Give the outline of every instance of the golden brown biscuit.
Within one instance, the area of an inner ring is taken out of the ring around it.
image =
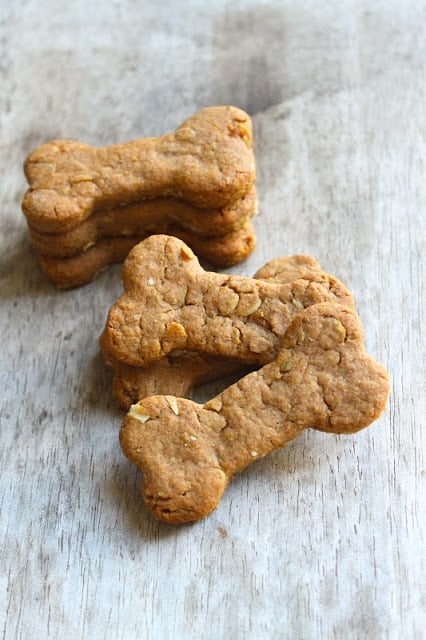
[[[256,190],[254,185],[247,194],[227,207],[212,209],[200,209],[173,198],[160,198],[138,202],[130,205],[97,211],[68,231],[51,232],[47,233],[29,224],[32,241],[37,250],[44,255],[55,257],[67,257],[81,252],[94,245],[103,237],[139,236],[157,233],[158,228],[179,227],[201,236],[221,236],[239,229],[257,212]]]
[[[30,226],[41,231],[58,233],[75,227],[97,210],[102,210],[160,197],[173,197],[200,208],[222,208],[230,205],[249,193],[255,179],[255,166],[252,148],[252,127],[250,118],[243,110],[230,106],[204,108],[185,121],[176,131],[157,138],[146,138],[102,148],[96,148],[70,140],[54,140],[38,147],[25,159],[24,170],[30,187],[24,197],[22,207]]]
[[[100,340],[100,346],[105,362],[114,369],[112,388],[114,399],[121,408],[128,410],[132,404],[149,395],[163,395],[167,394],[184,397],[189,397],[195,388],[205,383],[214,381],[220,378],[243,373],[246,368],[242,362],[206,356],[200,354],[188,352],[173,352],[167,356],[145,367],[137,367],[124,364],[114,359],[107,351],[102,333]],[[288,283],[301,278],[312,281],[323,279],[323,273],[319,264],[311,256],[295,255],[273,259],[256,272],[254,277],[280,283]]]
[[[186,399],[169,396],[153,396],[133,405],[123,421],[120,433],[120,443],[125,456],[143,472],[142,492],[147,505],[155,517],[169,523],[189,522],[205,517],[215,509],[230,479],[252,462],[290,441],[307,428],[342,434],[353,433],[365,427],[378,418],[386,406],[389,387],[386,371],[364,351],[361,322],[353,310],[335,304],[323,303],[307,308],[294,319],[283,339],[276,359],[259,370],[242,378],[203,406]]]
[[[81,253],[67,258],[55,258],[38,253],[37,257],[41,268],[50,281],[60,288],[70,288],[82,286],[95,278],[97,274],[111,264],[123,262],[132,248],[143,240],[145,236],[102,238],[93,246]],[[222,236],[205,238],[189,231],[177,228],[169,227],[168,231],[192,246],[199,256],[209,263],[217,267],[229,267],[242,261],[252,252],[255,246],[256,239],[252,223],[248,222],[245,226],[238,230]]]
[[[179,349],[239,360],[247,364],[263,364],[274,359],[281,339],[294,316],[303,308],[322,301],[332,301],[352,305],[352,297],[345,287],[332,276],[323,273],[316,282],[301,279],[288,284],[279,284],[235,276],[204,271],[190,248],[176,237],[157,235],[148,238],[136,246],[129,254],[123,266],[122,276],[124,293],[110,309],[104,334],[104,345],[110,355],[118,361],[135,366],[144,366],[163,357],[174,350]]]

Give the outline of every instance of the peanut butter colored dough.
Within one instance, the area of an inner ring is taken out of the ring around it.
[[[189,397],[196,386],[228,376],[244,373],[248,368],[239,361],[204,355],[186,351],[174,352],[144,367],[140,367],[124,364],[113,358],[108,352],[102,335],[100,339],[100,346],[105,362],[113,368],[114,372],[112,387],[114,399],[121,408],[128,410],[132,404],[149,395],[168,394],[178,396]],[[275,258],[266,264],[255,274],[255,278],[282,283],[288,283],[301,278],[312,281],[324,279],[323,272],[319,264],[311,256],[297,255]],[[345,295],[345,303],[349,303]]]
[[[64,258],[55,258],[38,253],[38,259],[41,267],[46,276],[59,288],[67,289],[84,285],[94,279],[98,273],[111,264],[123,262],[132,248],[144,239],[146,235],[141,237],[137,236],[106,237],[101,239],[93,246],[79,254]],[[213,237],[203,237],[186,230],[176,227],[168,227],[167,231],[191,245],[200,257],[212,265],[219,267],[229,267],[242,261],[253,251],[256,241],[253,225],[249,221],[244,227],[223,236]]]
[[[120,432],[120,443],[125,456],[143,472],[142,493],[148,507],[156,518],[171,523],[189,522],[205,517],[216,508],[230,479],[252,462],[293,439],[307,427],[332,433],[349,434],[362,429],[378,418],[385,407],[389,389],[387,374],[364,350],[361,322],[353,310],[339,305],[323,303],[307,308],[294,319],[284,337],[276,359],[259,370],[248,375],[202,406],[189,400],[172,396],[155,396],[147,398],[132,406],[124,419]]]
[[[328,274],[322,274],[314,281],[300,279],[289,284],[280,284],[253,279],[204,271],[190,248],[177,238],[161,235],[148,237],[131,251],[123,266],[122,276],[124,293],[110,309],[102,341],[106,350],[115,360],[134,366],[145,366],[178,349],[239,360],[247,364],[263,364],[275,358],[281,339],[293,318],[304,308],[323,301],[352,305],[352,296],[340,282]]]
[[[252,147],[252,127],[250,118],[244,111],[231,106],[205,108],[189,118],[174,132],[155,138],[146,138],[102,148],[97,148],[71,140],[54,140],[38,147],[25,159],[24,170],[30,187],[22,200],[22,208],[30,226],[44,232],[61,232],[75,227],[97,210],[127,205],[143,200],[161,197],[173,197],[200,208],[219,208],[228,206],[249,193],[255,179],[255,165]]]
[[[212,238],[211,243],[217,243],[219,238],[244,228],[257,209],[256,190],[253,186],[247,195],[228,207],[220,209],[199,209],[172,198],[161,198],[139,202],[131,205],[96,212],[71,230],[60,233],[45,233],[29,227],[32,242],[38,253],[46,257],[65,258],[80,254],[104,239],[109,239],[126,237],[141,238],[157,233],[165,233],[172,236],[175,230],[187,231],[187,237],[200,236],[199,240]],[[226,246],[226,237],[222,241]],[[198,238],[194,238],[195,244]]]

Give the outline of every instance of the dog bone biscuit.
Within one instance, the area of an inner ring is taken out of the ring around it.
[[[243,372],[246,368],[242,362],[212,357],[190,352],[172,353],[167,356],[144,367],[137,367],[124,364],[114,359],[108,352],[104,342],[104,333],[100,338],[100,346],[105,362],[111,366],[114,372],[112,386],[113,397],[118,405],[127,411],[132,404],[149,395],[169,395],[188,397],[197,386],[228,376]],[[303,278],[309,280],[321,279],[324,275],[320,266],[311,256],[293,255],[274,259],[267,263],[253,277],[274,282],[287,283]]]
[[[319,281],[298,280],[289,284],[278,284],[247,278],[204,271],[190,248],[177,238],[158,235],[149,237],[130,252],[123,266],[122,276],[124,293],[110,309],[105,330],[104,345],[113,358],[134,366],[144,366],[163,357],[175,349],[180,349],[240,360],[246,363],[264,364],[275,357],[282,336],[293,318],[303,308],[322,301],[332,301],[352,305],[352,295],[334,278],[324,273]]]
[[[124,419],[120,432],[120,443],[125,456],[143,472],[142,492],[147,505],[155,517],[169,523],[189,522],[205,517],[215,509],[230,479],[252,462],[293,439],[305,428],[313,428],[332,433],[353,433],[367,426],[379,417],[386,404],[389,387],[386,371],[364,351],[361,322],[351,309],[327,302],[309,307],[294,319],[283,339],[277,358],[258,371],[248,375],[202,406],[189,400],[172,396],[156,396],[147,398],[132,406]]]
[[[23,199],[22,207],[30,226],[46,231],[71,228],[84,220],[96,209],[105,209],[159,197],[174,197],[201,208],[228,206],[248,193],[255,180],[255,166],[252,148],[252,129],[250,117],[242,110],[229,106],[204,108],[185,121],[176,131],[157,138],[147,138],[103,148],[96,148],[70,140],[54,140],[38,147],[25,159],[24,170],[30,187]]]
[[[37,256],[41,268],[45,274],[57,287],[66,289],[81,286],[93,280],[99,272],[111,264],[123,262],[132,248],[145,238],[134,236],[123,237],[103,238],[94,246],[79,254],[66,258],[54,258],[41,254]],[[254,248],[256,240],[253,225],[249,222],[242,228],[226,235],[210,238],[206,238],[182,229],[169,229],[175,236],[192,245],[195,251],[205,260],[213,265],[220,267],[228,267],[238,263],[245,259]]]

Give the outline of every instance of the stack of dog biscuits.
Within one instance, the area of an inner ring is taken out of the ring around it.
[[[181,238],[205,261],[219,267],[231,266],[245,259],[254,248],[256,238],[250,219],[256,211],[255,164],[252,146],[252,124],[249,116],[237,107],[207,107],[188,119],[172,133],[156,138],[147,138],[103,148],[95,148],[74,141],[56,140],[38,147],[25,159],[24,170],[30,187],[23,198],[22,207],[41,268],[54,284],[62,288],[80,286],[90,281],[108,264],[123,261],[132,247],[151,234],[163,233]]]
[[[154,517],[169,523],[189,522],[205,517],[215,509],[232,476],[277,447],[282,447],[308,427],[336,434],[357,432],[378,418],[386,406],[389,388],[386,371],[365,352],[361,322],[355,311],[352,295],[340,281],[323,271],[315,259],[300,255],[276,258],[264,265],[252,278],[206,271],[196,256],[218,267],[235,265],[254,249],[255,238],[250,219],[256,211],[255,172],[250,116],[235,107],[213,107],[198,111],[172,134],[96,149],[71,141],[54,141],[37,148],[25,161],[25,173],[30,186],[21,204],[41,267],[53,283],[62,288],[84,285],[109,263],[124,261],[122,273],[123,293],[111,307],[99,342],[105,362],[113,368],[113,395],[119,406],[127,411],[120,430],[120,443],[125,456],[143,472],[142,494]],[[188,398],[198,385],[236,374],[240,379],[202,406]]]
[[[110,311],[106,326],[100,338],[100,346],[105,362],[113,368],[113,394],[118,406],[126,409],[143,397],[158,394],[169,394],[189,397],[198,386],[228,376],[242,373],[252,366],[257,366],[262,363],[261,354],[256,353],[240,358],[238,353],[229,355],[229,345],[225,342],[225,354],[219,354],[217,344],[208,344],[210,326],[205,325],[205,346],[202,351],[188,349],[188,344],[172,345],[172,350],[152,358],[148,357],[148,362],[138,363],[126,347],[121,347],[113,336],[113,327],[121,321],[114,318],[118,308],[115,304]],[[180,282],[184,287],[191,279],[193,289],[199,292],[208,287],[210,295],[214,289],[219,300],[227,296],[227,288],[253,286],[249,279],[221,275],[204,271],[190,249],[182,242],[166,236],[155,236],[135,247],[123,265],[123,280],[126,291],[136,285],[140,293],[145,282],[148,295],[152,290],[156,297],[159,283],[165,276],[175,290]],[[279,285],[268,289],[268,294],[271,299],[279,295],[284,296],[287,321],[283,317],[277,330],[280,337],[285,330],[289,319],[299,312],[303,305],[322,300],[336,301],[353,307],[352,296],[343,284],[325,272],[312,257],[297,255],[271,260],[254,275],[254,279]],[[150,316],[141,315],[148,324],[154,320],[156,328],[164,310],[164,300],[157,297],[155,305],[151,299],[139,304],[139,309],[150,308]],[[299,300],[295,298],[292,288],[303,287],[312,289],[311,295]],[[140,325],[138,330],[146,336],[146,328]],[[252,320],[263,320],[262,316],[253,315]],[[185,330],[192,334],[193,329],[190,325]],[[219,323],[222,315],[213,316]],[[251,314],[244,314],[248,323]],[[146,271],[151,264],[151,272]],[[194,277],[189,278],[189,270]],[[178,256],[185,256],[181,261]],[[173,331],[167,328],[169,334]]]
[[[387,372],[364,351],[361,323],[355,311],[351,294],[341,282],[322,271],[316,260],[303,256],[275,259],[268,263],[252,279],[204,271],[190,247],[175,237],[155,234],[132,249],[123,266],[123,293],[110,309],[100,343],[105,359],[114,368],[114,395],[121,406],[128,409],[120,433],[120,442],[124,453],[144,474],[142,489],[147,505],[156,517],[167,522],[187,522],[207,516],[217,505],[230,478],[248,464],[292,439],[307,427],[335,433],[353,433],[376,420],[385,407],[388,393]],[[256,368],[202,407],[184,398],[194,386],[230,372],[244,372],[247,367]]]
[[[112,392],[117,405],[126,410],[140,399],[151,395],[164,394],[172,394],[178,396],[191,397],[194,391],[201,385],[247,372],[249,366],[237,360],[188,351],[176,350],[148,365],[140,367],[127,364],[122,354],[118,354],[118,359],[113,357],[107,346],[107,327],[100,337],[100,345],[104,360],[113,370]],[[323,277],[321,267],[312,257],[303,255],[294,255],[271,260],[255,273],[254,278],[285,284],[300,279],[315,281]],[[352,306],[351,294],[340,284],[342,301]]]

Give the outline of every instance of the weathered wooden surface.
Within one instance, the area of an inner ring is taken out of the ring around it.
[[[41,638],[269,639],[417,639],[425,637],[424,594],[425,495],[422,428],[426,411],[424,338],[426,189],[426,2],[358,2],[230,1],[62,3],[19,0],[1,3],[0,30],[0,297],[0,394],[1,446],[0,631],[7,640]],[[25,184],[20,165],[34,146],[54,137],[74,138],[100,145],[165,132],[203,105],[233,103],[251,112],[255,126],[260,213],[256,221],[258,250],[233,272],[249,275],[271,257],[299,252],[310,253],[352,289],[364,324],[367,348],[390,370],[392,394],[384,417],[359,435],[343,438],[312,432],[252,466],[231,484],[218,510],[202,523],[174,528],[156,523],[146,511],[139,493],[140,476],[119,451],[117,436],[121,415],[111,401],[110,376],[101,363],[96,342],[108,308],[120,290],[119,268],[110,269],[89,286],[70,292],[57,292],[43,279],[30,249],[20,203]]]

